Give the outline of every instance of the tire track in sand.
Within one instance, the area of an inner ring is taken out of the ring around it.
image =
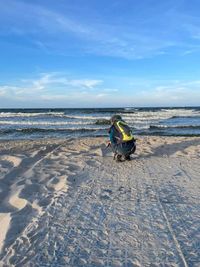
[[[188,174],[188,169],[190,172],[190,168],[188,159],[183,160],[181,165],[179,159],[174,159],[166,158],[166,159],[157,159],[157,166],[151,163],[146,165],[151,178],[154,190],[163,215],[167,223],[170,232],[177,247],[177,250],[181,257],[183,266],[199,266],[200,262],[199,237],[199,233],[198,229],[200,224],[200,216],[199,218],[200,207],[197,195],[194,199],[193,195],[192,186],[196,188],[197,176],[195,175]],[[158,174],[158,169],[162,169],[162,174]],[[191,189],[187,186],[191,184]],[[193,179],[195,183],[191,183]],[[184,164],[184,170],[182,169]],[[195,190],[195,191],[198,196],[196,189]]]
[[[145,165],[149,174],[149,178],[150,177],[154,179],[151,179],[152,183],[152,187],[155,194],[156,199],[160,209],[162,215],[169,231],[169,232],[171,235],[177,250],[177,254],[178,253],[180,257],[182,262],[182,266],[187,267],[188,267],[188,265],[187,263],[181,247],[176,236],[171,224],[168,218],[168,216],[166,212],[165,211],[164,206],[160,200],[159,194],[158,194],[155,183],[154,181],[159,179],[158,178],[157,173],[153,172],[152,174],[152,168],[151,168],[147,165]],[[150,166],[153,166],[151,163]]]

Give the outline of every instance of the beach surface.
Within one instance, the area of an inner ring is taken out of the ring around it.
[[[200,137],[143,137],[139,136],[137,142],[137,149],[131,161],[115,163],[110,149],[106,147],[106,138],[53,139],[28,141],[0,141],[0,266],[68,266],[73,267],[85,266],[90,267],[103,266],[115,267],[178,266],[200,266],[200,141]]]

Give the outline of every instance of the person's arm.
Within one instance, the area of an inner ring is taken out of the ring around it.
[[[111,144],[116,144],[116,139],[114,135],[114,127],[111,127],[109,133],[110,140]]]

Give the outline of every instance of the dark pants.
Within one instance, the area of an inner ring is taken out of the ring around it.
[[[124,142],[119,144],[116,144],[112,145],[112,149],[114,153],[124,156],[129,156],[135,152],[136,148],[136,143],[133,139],[133,141]]]

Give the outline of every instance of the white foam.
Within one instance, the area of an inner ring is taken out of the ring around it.
[[[151,120],[155,121],[156,120],[162,120],[171,118],[175,116],[180,117],[178,116],[191,117],[195,117],[200,116],[200,112],[194,110],[180,109],[162,109],[164,110],[152,111],[140,111],[133,113],[121,113],[120,115],[126,120],[133,121],[134,123],[134,120],[140,121]]]
[[[64,117],[70,118],[73,119],[89,120],[105,120],[103,119],[108,120],[110,120],[110,116],[95,116],[94,114],[94,116],[78,115],[73,115],[75,116],[71,115],[69,116],[65,115]]]
[[[0,117],[6,117],[4,118],[13,117],[35,117],[43,115],[45,116],[46,115],[53,115],[51,116],[55,115],[53,116],[59,115],[57,116],[62,115],[64,115],[64,112],[37,112],[33,113],[17,112],[0,112]]]
[[[45,121],[21,121],[5,120],[7,121],[1,120],[0,122],[0,126],[1,124],[4,125],[87,125],[91,123],[87,122],[80,122],[82,121],[77,122],[67,121],[55,122],[47,121],[49,122]]]

